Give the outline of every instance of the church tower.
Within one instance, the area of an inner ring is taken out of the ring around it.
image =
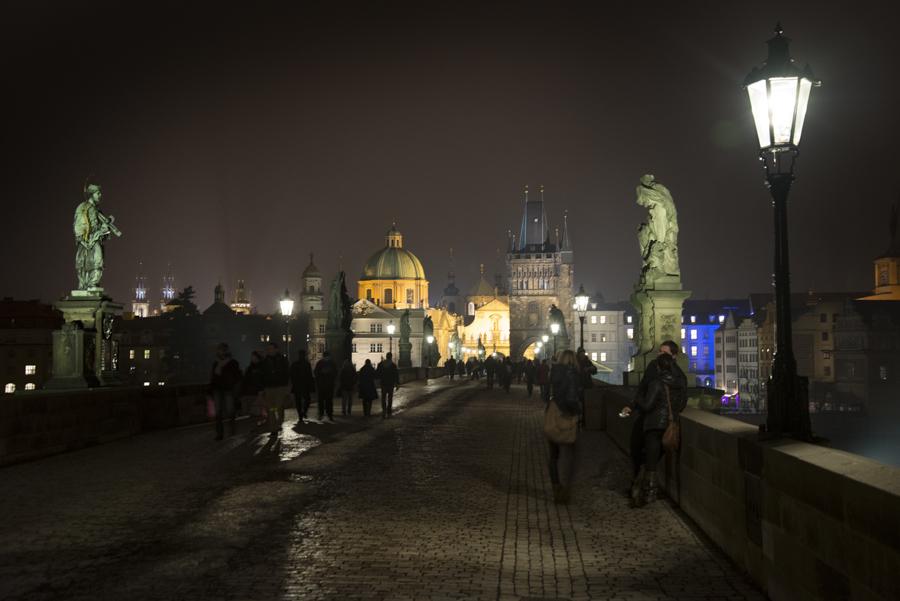
[[[440,306],[446,309],[451,313],[456,314],[462,311],[460,292],[455,282],[454,260],[453,255],[453,250],[451,247],[450,252],[450,267],[448,273],[448,285],[444,288],[440,302]]]
[[[318,311],[323,309],[324,303],[322,288],[322,275],[318,268],[314,264],[314,255],[310,252],[310,260],[309,264],[302,273],[301,280],[300,311],[305,312]]]
[[[566,331],[557,337],[557,350],[567,349],[574,332],[573,305],[574,259],[565,216],[562,231],[551,229],[546,213],[542,185],[537,199],[531,199],[527,185],[524,192],[523,216],[518,236],[510,236],[506,257],[507,287],[510,303],[510,352],[513,357],[521,357],[545,334],[550,335],[549,311],[554,305],[563,313]]]
[[[149,302],[146,285],[146,279],[143,273],[142,265],[135,280],[134,298],[132,304],[132,313],[135,317],[144,318],[150,315]]]
[[[233,301],[230,305],[230,309],[237,314],[248,315],[252,313],[252,306],[249,293],[246,288],[244,279],[238,279]]]
[[[169,265],[163,279],[160,303],[160,312],[167,312],[167,304],[174,300],[176,296],[175,279],[171,269],[171,265]]]

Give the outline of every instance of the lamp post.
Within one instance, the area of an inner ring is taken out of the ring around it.
[[[286,337],[285,335],[287,357],[289,362],[291,359],[290,349],[291,337],[289,324],[293,312],[294,304],[294,300],[290,297],[288,289],[286,289],[283,297],[279,302],[281,313],[285,319],[286,327]]]
[[[397,327],[391,322],[387,325],[387,329],[389,336],[389,353],[392,353],[392,338],[395,332],[396,328]]]
[[[590,300],[582,285],[580,285],[578,293],[575,298],[575,308],[578,314],[580,323],[580,348],[584,350],[584,324],[589,300]]]
[[[552,322],[550,325],[551,332],[553,335],[553,354],[555,358],[557,351],[557,336],[560,330],[560,326],[558,322]]]
[[[428,350],[427,348],[428,353],[426,366],[431,367],[433,353],[432,348],[435,339],[433,335],[427,335],[426,339],[428,346]]]
[[[765,168],[767,184],[773,199],[775,240],[774,273],[776,316],[776,349],[770,378],[767,384],[767,431],[775,435],[790,433],[799,439],[809,439],[811,435],[806,378],[798,378],[796,363],[792,348],[791,302],[787,214],[787,199],[794,176],[793,172],[811,89],[820,85],[808,65],[801,70],[789,55],[789,39],[784,37],[780,22],[776,27],[774,37],[768,41],[768,56],[763,66],[752,70],[745,81],[760,147],[759,157]]]

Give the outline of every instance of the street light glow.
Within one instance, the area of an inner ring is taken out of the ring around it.
[[[558,334],[560,329],[560,327],[559,323],[555,322],[554,322],[550,324],[550,328],[552,333],[554,336]]]
[[[429,334],[426,338],[428,344],[432,344],[434,341],[434,336],[430,335]]]
[[[579,314],[583,316],[587,309],[590,298],[584,289],[582,284],[579,288],[578,293],[575,298],[575,308]]]
[[[281,313],[286,318],[291,316],[293,312],[294,304],[294,300],[290,296],[288,291],[286,288],[284,296],[279,302]]]

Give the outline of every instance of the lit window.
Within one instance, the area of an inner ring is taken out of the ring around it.
[[[592,315],[591,318],[591,324],[596,324],[597,322],[597,317],[596,315]]]
[[[879,376],[882,381],[886,381],[888,378],[887,367],[885,366],[880,366],[879,369]]]
[[[693,340],[697,340],[697,337],[698,333],[696,329],[691,329],[690,332],[690,339]]]
[[[691,324],[696,323],[696,317],[697,316],[694,315],[690,316],[690,322],[693,323]]]
[[[723,323],[725,320],[725,315],[719,315],[718,318],[719,323]]]
[[[7,383],[5,386],[5,393],[10,394],[14,393],[16,389],[16,387],[15,383]]]
[[[607,342],[607,334],[603,333],[601,333],[600,338],[600,342]]]
[[[607,353],[605,352],[601,352],[600,355],[600,361],[602,362],[606,362],[607,360]]]
[[[692,357],[696,357],[698,353],[698,349],[697,346],[691,346],[691,355]]]
[[[134,349],[130,349],[129,352],[129,359],[134,359],[135,357],[135,351]]]
[[[633,339],[634,333],[634,329],[632,328],[628,328],[626,331],[627,336],[629,339]]]
[[[261,334],[260,337],[260,342],[265,342],[266,340],[266,336],[263,334]]]
[[[145,381],[143,384],[144,387],[149,387],[151,383],[149,381]]]
[[[24,388],[26,389],[24,390],[34,390],[36,389],[36,385],[33,383],[26,383]]]
[[[626,322],[629,324],[633,323],[633,316],[630,315],[626,317]]]
[[[601,315],[600,318],[600,323],[602,324],[606,324],[607,322],[607,316],[605,315]]]
[[[25,375],[35,375],[36,373],[36,365],[26,365],[25,368]]]
[[[159,383],[158,381],[158,386],[165,386],[165,381],[160,381]]]
[[[591,355],[591,360],[593,361],[597,361],[597,354],[596,352],[592,352]]]
[[[681,330],[681,338],[683,341],[686,337],[686,330],[687,329],[683,328]]]
[[[151,353],[150,349],[145,349],[143,355],[144,359],[150,359],[151,355]]]

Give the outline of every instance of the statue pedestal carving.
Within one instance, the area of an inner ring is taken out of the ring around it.
[[[671,340],[681,345],[681,332],[683,303],[691,295],[690,291],[681,290],[681,283],[661,282],[663,289],[638,290],[633,293],[631,301],[637,312],[637,321],[635,335],[636,353],[633,358],[633,370],[626,373],[626,385],[635,386],[639,383],[649,363],[657,358],[662,341]],[[688,361],[686,353],[680,352],[676,359],[683,372],[688,374]]]
[[[113,334],[113,321],[122,314],[123,306],[102,295],[102,288],[99,295],[96,290],[74,292],[69,296],[57,302],[54,307],[63,313],[64,323],[61,329],[53,332],[53,375],[46,385],[46,389],[66,389],[121,385],[124,381],[117,370],[118,350],[118,341]]]

